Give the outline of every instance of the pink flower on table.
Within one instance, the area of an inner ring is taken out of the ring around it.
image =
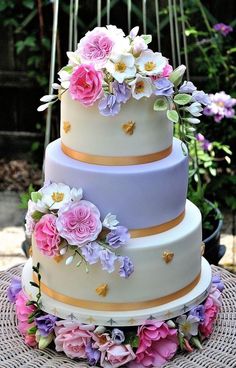
[[[213,299],[209,296],[206,301],[204,305],[205,309],[205,318],[203,322],[199,324],[199,329],[203,336],[206,337],[207,337],[212,333],[217,314],[219,310],[219,306],[216,305]]]
[[[26,304],[29,300],[22,290],[17,294],[16,299],[16,314],[18,321],[18,329],[21,334],[25,337],[25,343],[33,347],[37,345],[36,338],[35,340],[35,335],[29,335],[27,330],[36,325],[33,323],[28,323],[28,319],[31,313],[33,313],[36,309],[34,305],[27,306]]]
[[[52,257],[59,255],[59,245],[61,241],[61,239],[58,233],[56,226],[56,216],[55,216],[51,214],[45,214],[39,221],[36,225],[35,228],[35,236],[36,244],[39,249],[43,254],[47,256]]]
[[[122,344],[117,345],[113,343],[105,350],[101,353],[100,365],[104,368],[117,368],[128,363],[129,362],[135,359],[136,356],[131,347],[129,344],[124,345]]]
[[[60,321],[56,323],[55,330],[56,338],[54,339],[56,351],[60,352],[62,351],[70,358],[86,358],[86,347],[91,341],[93,335],[92,331],[94,330],[95,326],[91,325],[84,325],[77,322],[67,321]]]
[[[108,30],[103,27],[97,27],[91,31],[88,31],[84,37],[80,41],[78,45],[78,49],[82,62],[95,64],[95,67],[102,68],[105,64],[107,60],[111,53],[114,43],[114,42],[110,36]]]
[[[86,106],[90,106],[101,96],[102,88],[102,74],[100,71],[96,71],[93,65],[82,64],[77,68],[75,69],[71,76],[70,80],[70,84],[69,91],[73,100],[77,100]]]
[[[176,352],[178,347],[177,330],[169,328],[165,322],[159,321],[146,321],[146,324],[138,328],[139,346],[136,352],[136,357],[135,361],[130,363],[129,367],[134,368],[141,366],[146,367],[159,367],[174,356]]]
[[[67,240],[70,245],[74,245],[81,246],[88,242],[93,241],[97,238],[102,229],[102,224],[100,220],[100,213],[96,206],[90,202],[85,200],[80,200],[82,201],[67,204],[61,208],[58,212],[58,216],[56,224],[60,236]]]

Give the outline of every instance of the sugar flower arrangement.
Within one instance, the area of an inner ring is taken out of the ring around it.
[[[166,58],[159,52],[153,52],[148,46],[152,39],[151,35],[138,35],[139,27],[134,27],[127,37],[121,29],[115,26],[109,25],[105,27],[97,27],[88,33],[81,39],[75,52],[67,52],[69,63],[58,72],[60,84],[54,82],[53,87],[59,94],[47,95],[41,98],[43,105],[39,106],[38,111],[42,111],[52,104],[56,102],[65,91],[69,90],[72,99],[87,107],[92,106],[97,102],[99,111],[102,115],[111,116],[118,114],[123,105],[131,98],[138,100],[153,96],[157,96],[154,106],[154,110],[166,110],[168,119],[174,122],[191,123],[195,124],[200,122],[199,118],[203,109],[201,105],[205,106],[210,102],[208,96],[203,91],[199,91],[191,82],[185,81],[179,88],[186,68],[183,64],[174,70]]]
[[[98,365],[103,368],[116,368],[124,366],[128,368],[160,367],[175,356],[179,350],[191,352],[196,348],[201,349],[203,340],[209,337],[212,332],[221,303],[221,293],[224,287],[218,275],[213,276],[211,290],[206,300],[201,304],[194,307],[188,312],[183,314],[176,318],[165,321],[147,320],[142,326],[125,328],[99,326],[84,324],[75,319],[62,320],[41,310],[41,298],[39,265],[33,268],[38,277],[38,284],[32,282],[32,286],[38,287],[37,300],[29,300],[21,288],[21,280],[14,277],[8,290],[8,299],[15,304],[19,331],[24,338],[25,343],[30,346],[43,349],[53,342],[56,351],[65,353],[69,358],[86,360],[89,365]]]
[[[83,193],[82,189],[71,188],[63,183],[51,183],[46,185],[37,192],[33,192],[29,201],[26,217],[26,232],[28,236],[34,235],[36,245],[40,252],[46,256],[54,258],[61,256],[65,258],[66,265],[70,265],[77,258],[76,266],[85,265],[86,272],[89,271],[88,266],[100,262],[102,269],[110,273],[114,271],[116,262],[120,265],[119,272],[120,276],[126,278],[130,276],[134,270],[133,264],[128,257],[116,254],[118,249],[124,246],[129,241],[130,236],[126,227],[120,225],[115,215],[109,213],[102,222],[100,218],[100,213],[97,207],[89,201],[83,199]]]

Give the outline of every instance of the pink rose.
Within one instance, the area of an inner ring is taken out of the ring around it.
[[[80,41],[78,48],[82,61],[86,63],[94,63],[96,67],[100,68],[104,66],[107,60],[111,53],[114,43],[109,34],[108,30],[103,27],[97,27],[91,31],[87,32],[85,36]]]
[[[51,214],[45,214],[39,221],[36,225],[35,228],[35,236],[36,244],[39,249],[43,254],[47,256],[52,257],[59,255],[59,245],[61,241],[61,239],[57,231],[56,226],[56,216],[55,216]]]
[[[139,346],[136,352],[136,360],[128,365],[133,368],[139,366],[150,367],[159,367],[174,356],[176,352],[178,347],[177,330],[169,328],[165,322],[157,321],[147,321],[145,325],[139,327],[138,330],[139,342]]]
[[[205,318],[203,322],[201,324],[200,322],[199,329],[200,331],[204,337],[207,337],[212,333],[214,324],[217,314],[219,310],[219,307],[215,304],[213,299],[209,296],[206,301],[204,305],[205,309]]]
[[[86,106],[90,106],[100,97],[102,89],[102,74],[100,71],[96,71],[93,65],[81,64],[72,74],[70,80],[70,85],[69,89],[72,99],[79,101]]]
[[[15,302],[16,308],[16,314],[18,322],[18,329],[21,334],[25,337],[25,343],[30,346],[36,346],[37,344],[35,337],[35,335],[29,335],[27,330],[36,325],[33,323],[28,323],[28,319],[31,313],[33,313],[36,309],[37,308],[33,305],[27,306],[26,304],[29,300],[27,296],[24,293],[22,289],[17,295],[16,298],[16,304]]]
[[[102,224],[100,220],[100,213],[96,206],[90,202],[85,200],[82,200],[78,202],[72,202],[67,204],[61,208],[58,212],[58,216],[56,224],[58,231],[61,237],[65,238],[70,245],[74,245],[81,246],[85,243],[95,240],[100,232],[102,228]]]
[[[96,326],[90,325],[84,325],[77,322],[67,321],[60,321],[56,323],[55,330],[56,337],[54,341],[55,345],[56,351],[60,352],[62,351],[70,358],[86,358],[86,347],[91,341],[92,336],[92,332]]]
[[[108,368],[112,367],[113,368],[117,368],[128,363],[129,362],[135,359],[135,354],[129,344],[124,345],[122,344],[118,345],[114,344],[112,344],[104,351],[102,351],[101,356],[100,365],[104,368]]]

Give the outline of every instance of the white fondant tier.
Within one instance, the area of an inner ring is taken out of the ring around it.
[[[167,303],[155,307],[144,309],[128,311],[117,311],[107,312],[85,309],[72,306],[58,301],[42,293],[42,309],[46,312],[57,316],[63,319],[68,319],[77,320],[81,323],[111,326],[129,326],[142,325],[147,319],[165,320],[170,319],[187,312],[193,307],[202,303],[209,293],[212,275],[210,266],[206,260],[202,257],[200,279],[195,287],[185,295]],[[23,289],[31,299],[36,299],[36,295],[38,290],[30,285],[30,281],[32,280],[32,261],[30,258],[24,266],[22,277]],[[121,289],[120,294],[122,299],[122,291]]]
[[[119,114],[112,117],[107,117],[100,114],[97,103],[87,108],[77,101],[72,100],[68,91],[61,95],[61,139],[65,146],[76,151],[93,155],[112,156],[123,156],[121,157],[146,155],[162,151],[171,146],[172,142],[172,123],[166,117],[166,112],[157,112],[153,110],[153,105],[156,97],[150,98],[143,98],[138,101],[132,98],[124,105],[123,105]],[[121,126],[130,122],[135,122],[135,128],[132,135],[126,134]]]
[[[184,210],[187,192],[188,170],[188,157],[183,151],[183,143],[174,137],[173,144],[173,151],[169,156],[159,161],[141,165],[123,166],[103,166],[84,163],[73,159],[67,156],[62,152],[60,139],[50,143],[46,150],[45,171],[45,181],[60,182],[76,188],[82,187],[84,191],[84,198],[90,201],[96,205],[101,213],[102,219],[110,212],[116,215],[120,223],[130,229],[141,229],[159,225],[172,220],[179,216]]]
[[[195,205],[187,200],[185,219],[178,225],[172,229],[157,235],[133,239],[126,246],[122,248],[119,254],[128,256],[134,263],[134,273],[126,279],[120,277],[117,270],[110,274],[102,270],[100,264],[91,265],[87,274],[84,266],[76,267],[76,260],[70,265],[65,265],[65,258],[58,262],[52,258],[42,255],[33,241],[33,262],[35,266],[39,262],[42,279],[43,291],[57,300],[66,300],[69,306],[65,307],[68,312],[72,304],[89,310],[88,316],[91,310],[99,314],[111,311],[115,312],[121,310],[137,310],[157,306],[175,299],[180,295],[188,293],[198,281],[201,270],[201,214]],[[105,297],[98,295],[95,290],[102,284],[107,284],[108,292]],[[165,251],[173,254],[173,258],[168,264],[163,257]],[[71,254],[67,253],[66,258]]]

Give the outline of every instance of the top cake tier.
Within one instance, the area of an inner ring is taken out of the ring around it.
[[[166,112],[154,111],[153,106],[156,97],[144,98],[140,100],[130,99],[117,116],[104,116],[99,113],[97,103],[92,106],[86,107],[77,101],[72,100],[68,90],[61,95],[61,132],[62,148],[65,154],[80,161],[94,164],[109,165],[126,165],[141,164],[156,161],[168,156],[171,152],[172,148],[173,130],[172,124],[166,117]]]

